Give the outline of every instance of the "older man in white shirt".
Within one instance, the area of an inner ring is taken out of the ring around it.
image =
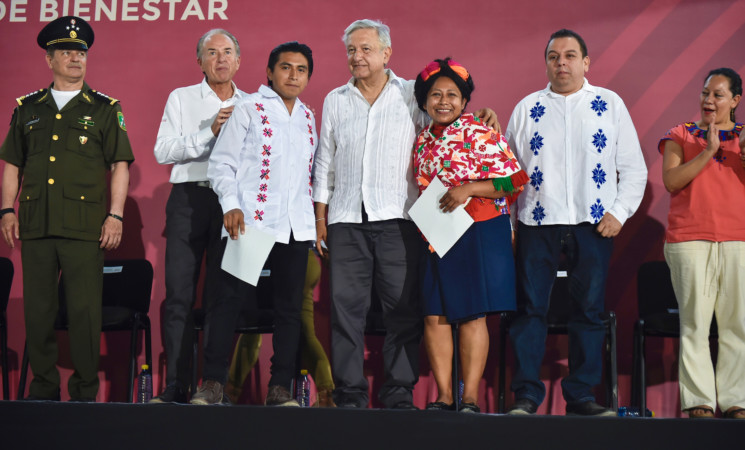
[[[235,37],[224,29],[213,29],[202,35],[197,46],[197,61],[204,76],[200,84],[176,89],[169,95],[153,152],[159,164],[173,164],[170,180],[173,186],[166,207],[166,295],[163,318],[163,331],[166,356],[166,389],[151,402],[185,402],[190,375],[193,336],[192,309],[196,300],[196,290],[203,259],[206,255],[203,303],[207,304],[214,298],[216,274],[220,263],[220,233],[222,222],[222,212],[217,197],[210,187],[207,177],[208,158],[222,126],[232,113],[234,104],[245,94],[236,87],[232,80],[240,65],[240,47]]]
[[[506,134],[509,143],[531,180],[517,202],[517,262],[518,313],[509,330],[516,357],[516,366],[511,387],[516,400],[508,414],[534,414],[545,397],[545,387],[539,377],[545,348],[546,318],[551,290],[557,271],[561,254],[565,253],[574,313],[569,322],[569,375],[561,382],[568,415],[614,415],[613,411],[596,404],[592,389],[601,381],[604,329],[600,315],[604,310],[605,286],[612,249],[612,239],[639,206],[645,189],[647,172],[638,138],[629,114],[621,98],[612,91],[590,85],[584,77],[590,61],[584,40],[572,30],[560,30],[551,35],[544,55],[550,83],[547,87],[524,98],[516,107],[511,117]]]
[[[318,251],[329,256],[332,309],[332,370],[337,388],[333,396],[339,407],[360,408],[369,404],[368,382],[363,372],[364,352],[364,330],[373,290],[381,302],[386,332],[383,352],[385,380],[378,397],[386,408],[413,409],[412,392],[418,377],[419,346],[422,326],[418,273],[423,241],[407,212],[419,195],[411,166],[414,141],[419,131],[429,123],[429,117],[418,108],[414,95],[414,81],[401,79],[386,67],[392,53],[389,27],[376,20],[357,20],[345,30],[343,40],[347,49],[348,63],[352,77],[348,83],[330,92],[324,102],[320,141],[313,182]],[[493,111],[485,110],[477,113],[487,119],[487,123],[498,126]]]
[[[249,227],[273,234],[276,241],[266,263],[271,267],[272,299],[275,311],[271,375],[265,404],[272,406],[299,406],[290,391],[295,374],[301,330],[301,305],[309,250],[315,237],[314,215],[310,191],[311,172],[317,141],[313,112],[297,98],[306,87],[313,70],[313,60],[310,48],[296,41],[278,45],[270,54],[267,69],[268,86],[261,86],[258,92],[247,96],[239,103],[219,136],[209,162],[208,174],[223,210],[224,235],[236,240]],[[218,279],[220,290],[219,300],[207,309],[207,319],[211,326],[207,331],[202,385],[191,402],[197,404],[213,404],[221,400],[226,379],[233,334],[242,305],[246,298],[256,295],[256,288],[221,270]]]

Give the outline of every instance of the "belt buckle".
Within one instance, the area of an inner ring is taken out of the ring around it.
[[[199,181],[195,182],[197,187],[211,188],[211,184],[210,181]]]

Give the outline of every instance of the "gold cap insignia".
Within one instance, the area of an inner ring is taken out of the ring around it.
[[[71,31],[70,32],[70,37],[74,39],[75,38],[77,37],[77,33],[73,30]]]

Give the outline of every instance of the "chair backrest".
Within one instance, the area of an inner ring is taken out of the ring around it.
[[[149,313],[153,280],[153,267],[147,259],[124,259],[122,260],[109,260],[104,262],[103,301],[103,306],[114,306],[127,307],[142,313]]]
[[[14,267],[12,261],[5,257],[0,257],[0,312],[6,311],[9,299],[14,273]]]
[[[678,306],[672,284],[669,267],[665,261],[650,261],[642,264],[638,270],[637,285],[637,294],[639,317],[643,319],[655,314],[677,312]]]

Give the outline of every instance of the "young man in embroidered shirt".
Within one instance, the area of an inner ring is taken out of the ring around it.
[[[175,89],[169,96],[161,122],[154,150],[155,157],[159,164],[172,164],[170,179],[172,186],[166,208],[166,294],[163,317],[163,331],[167,370],[165,390],[150,402],[186,402],[191,373],[193,330],[192,309],[196,301],[196,288],[204,258],[206,272],[202,303],[207,306],[215,297],[217,272],[220,267],[222,215],[220,204],[207,179],[208,158],[221,128],[230,116],[237,101],[246,94],[237,88],[233,79],[240,65],[240,47],[236,38],[225,29],[213,29],[202,35],[197,44],[197,62],[204,77],[200,84]]]
[[[524,98],[515,108],[506,131],[508,142],[532,180],[517,202],[517,259],[518,314],[509,330],[516,357],[516,365],[511,387],[516,400],[508,414],[534,414],[545,397],[545,387],[539,377],[545,347],[546,327],[545,322],[551,289],[556,275],[561,252],[566,255],[574,314],[569,323],[569,375],[561,382],[568,415],[615,415],[614,411],[596,404],[592,389],[600,382],[604,328],[600,315],[604,310],[604,294],[613,237],[619,233],[624,223],[637,209],[643,196],[647,173],[638,138],[629,114],[621,98],[612,91],[590,85],[583,75],[589,70],[590,59],[583,39],[575,32],[563,29],[552,34],[544,53],[549,86]]]
[[[272,268],[272,287],[275,316],[271,377],[265,405],[299,406],[289,391],[296,371],[296,360],[300,339],[302,294],[309,248],[315,238],[315,226],[310,187],[311,170],[317,142],[314,114],[298,98],[307,85],[313,70],[312,52],[306,45],[293,42],[278,45],[270,54],[267,69],[268,86],[261,86],[258,92],[249,95],[237,105],[217,140],[209,161],[208,176],[222,206],[224,235],[236,240],[248,226],[273,234],[277,240],[266,263]],[[192,403],[209,404],[220,402],[226,378],[233,334],[242,303],[248,296],[256,296],[255,288],[221,270],[218,279],[221,291],[219,298],[206,312],[212,326],[207,330],[203,384]]]

